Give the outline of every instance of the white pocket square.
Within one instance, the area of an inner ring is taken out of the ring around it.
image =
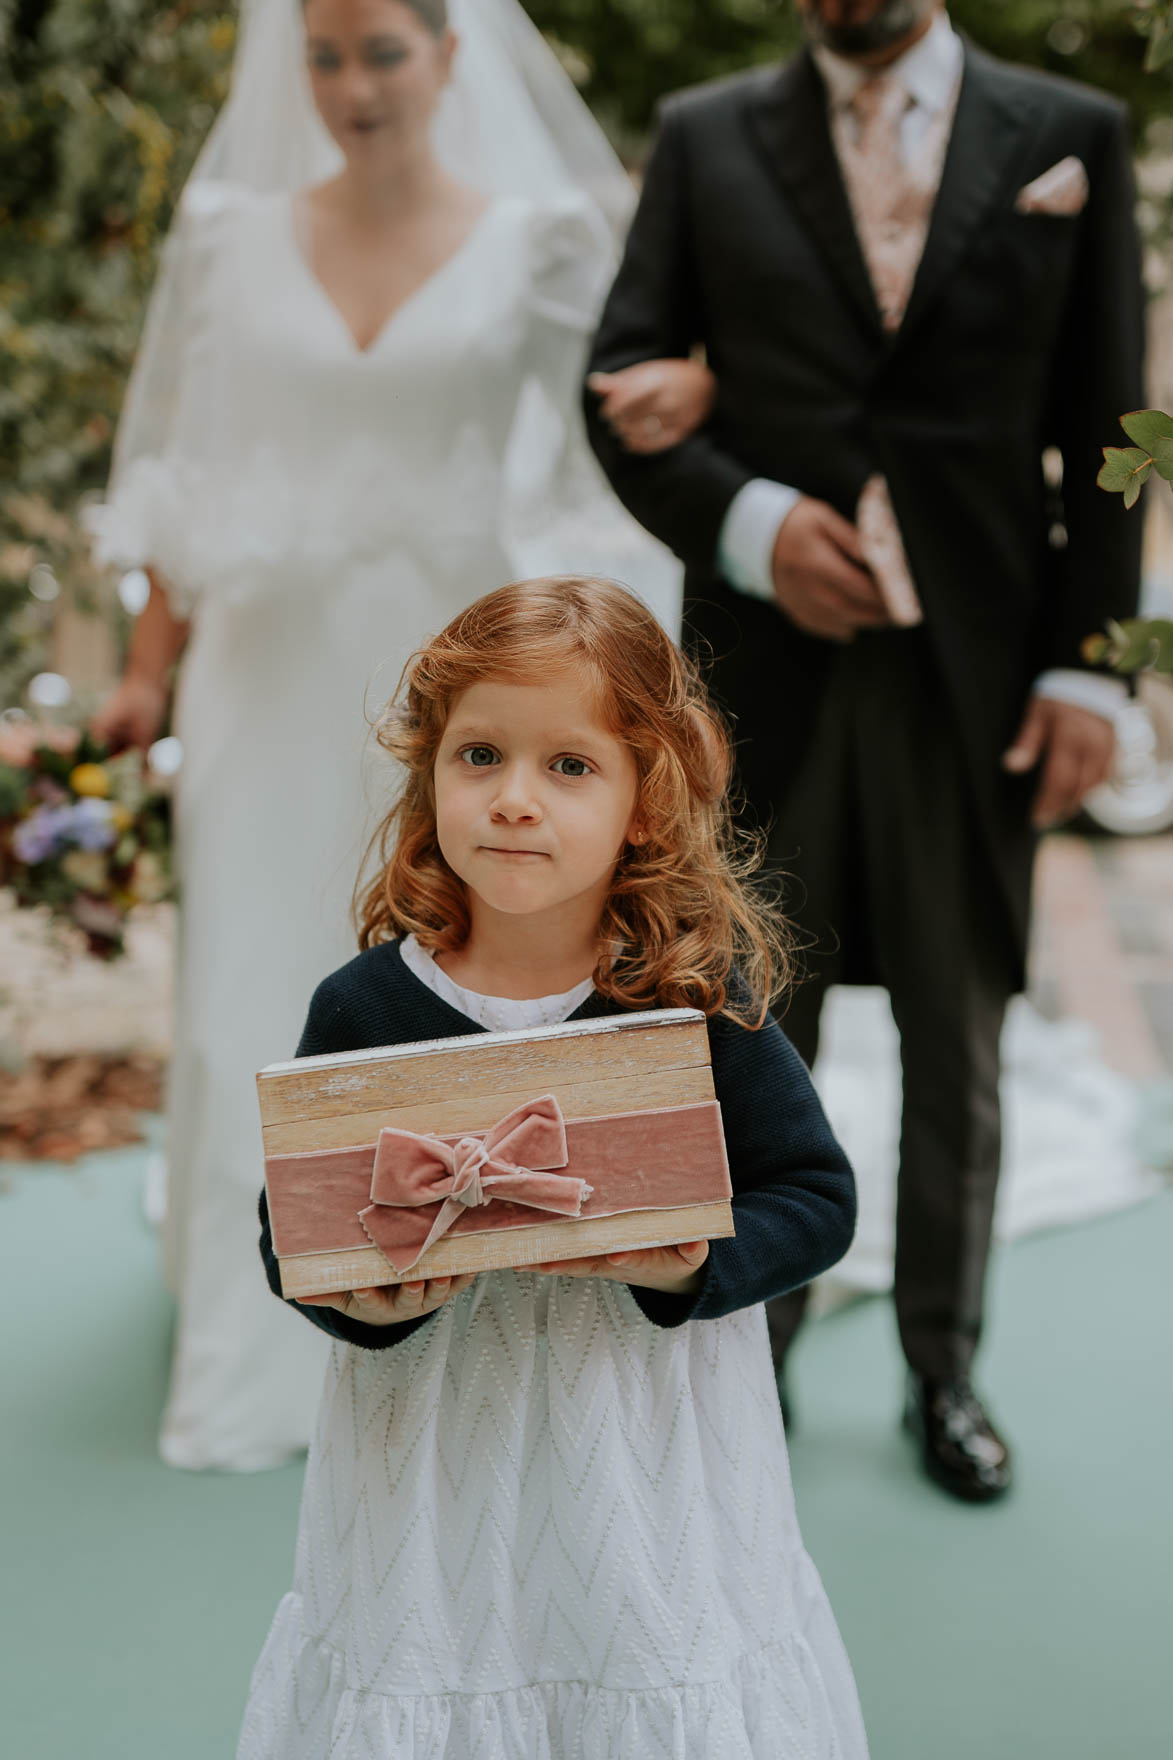
[[[1020,190],[1015,201],[1016,210],[1023,214],[1075,215],[1081,212],[1088,200],[1089,182],[1083,162],[1072,154],[1058,162]]]

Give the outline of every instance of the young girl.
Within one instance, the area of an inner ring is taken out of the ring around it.
[[[299,1306],[335,1343],[306,1476],[294,1589],[282,1602],[253,1678],[238,1760],[813,1760],[865,1760],[866,1746],[852,1675],[820,1581],[798,1534],[761,1302],[821,1273],[846,1250],[854,1223],[853,1179],[800,1062],[762,1003],[784,974],[784,938],[744,881],[725,815],[730,746],[693,670],[637,598],[608,581],[570,577],[514,583],[477,601],[416,656],[379,736],[407,773],[382,835],[383,868],[363,900],[360,955],[318,986],[298,1053],[310,1055],[678,1005],[704,1010],[732,1177],[737,1238],[352,1292]],[[262,1251],[274,1291],[280,1287],[262,1198]]]

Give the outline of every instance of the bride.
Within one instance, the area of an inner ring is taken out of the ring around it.
[[[176,808],[182,894],[177,1021],[169,1100],[167,1264],[179,1305],[174,1364],[159,1446],[172,1465],[252,1470],[278,1464],[308,1441],[327,1343],[270,1295],[257,1260],[255,1207],[263,1160],[252,1076],[261,1065],[290,1056],[314,984],[353,952],[349,888],[384,786],[363,772],[368,710],[390,696],[409,652],[467,602],[516,574],[558,569],[621,574],[672,621],[675,566],[611,500],[578,432],[580,367],[630,201],[627,181],[591,118],[515,0],[474,0],[456,38],[438,0],[259,0],[246,10],[233,90],[182,199],[126,402],[107,504],[94,516],[102,558],[148,569],[152,594],[135,630],[125,677],[95,726],[108,741],[148,743],[160,729],[172,666],[180,660],[174,715],[185,758]],[[646,429],[667,441],[703,416],[710,387],[705,369],[677,361],[634,388]]]

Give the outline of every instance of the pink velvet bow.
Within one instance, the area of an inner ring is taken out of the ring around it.
[[[522,1104],[483,1135],[450,1139],[393,1128],[383,1128],[378,1139],[371,1185],[371,1205],[359,1213],[364,1229],[398,1272],[407,1272],[467,1209],[499,1199],[576,1218],[593,1188],[581,1179],[553,1171],[568,1164],[565,1123],[556,1097],[548,1095]],[[380,1227],[380,1212],[417,1208],[441,1201],[441,1207],[421,1244],[391,1238],[403,1234],[402,1228]]]

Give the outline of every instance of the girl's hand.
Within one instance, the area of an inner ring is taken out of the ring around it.
[[[117,687],[113,694],[92,719],[91,732],[97,741],[116,752],[130,746],[144,749],[152,744],[164,722],[168,695],[165,683],[129,673]]]
[[[587,387],[601,396],[600,414],[629,451],[650,455],[673,447],[706,422],[716,396],[717,379],[703,362],[685,359],[658,359],[635,364],[614,373],[591,373]]]
[[[600,1277],[669,1293],[692,1294],[701,1286],[701,1269],[709,1253],[709,1241],[702,1240],[678,1245],[617,1252],[601,1256],[541,1263],[526,1268],[541,1273],[579,1277]]]
[[[475,1281],[475,1272],[459,1275],[356,1290],[348,1292],[298,1298],[298,1304],[331,1307],[351,1319],[373,1326],[391,1326],[431,1313]]]

